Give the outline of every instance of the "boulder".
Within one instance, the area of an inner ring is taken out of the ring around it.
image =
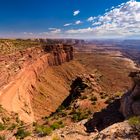
[[[123,95],[120,101],[121,105],[120,107],[120,111],[126,119],[127,118],[128,118],[135,115],[140,115],[140,72],[131,72],[129,76],[131,77],[134,83],[132,89]]]

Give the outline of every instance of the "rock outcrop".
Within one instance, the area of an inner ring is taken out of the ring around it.
[[[52,54],[49,58],[49,65],[60,65],[66,61],[68,62],[69,61],[73,59],[73,47],[71,45],[63,44],[64,45],[60,44],[56,44],[58,45],[46,45],[44,48],[45,51]]]
[[[129,76],[131,77],[134,83],[131,89],[126,93],[122,96],[121,100],[121,104],[120,111],[124,116],[124,117],[128,118],[134,115],[138,116],[139,114],[140,116],[140,72],[131,72]]]
[[[65,62],[67,62],[73,59],[73,50],[72,46],[71,46],[60,44],[56,45],[48,45],[43,48],[44,47],[35,47],[29,48],[25,50],[19,51],[13,54],[7,55],[1,55],[0,58],[0,66],[1,64],[0,71],[0,103],[6,110],[15,112],[19,114],[19,118],[24,121],[27,122],[31,122],[35,121],[34,114],[31,103],[32,99],[32,93],[39,75],[46,71],[49,66],[53,66],[60,65]]]

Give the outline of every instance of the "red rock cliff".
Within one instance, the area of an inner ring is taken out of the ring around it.
[[[72,46],[60,44],[56,45],[48,45],[44,47],[45,48],[39,47],[29,48],[25,50],[16,52],[16,53],[8,55],[1,55],[0,58],[0,66],[1,64],[0,71],[0,103],[5,109],[9,111],[13,111],[19,114],[20,119],[26,122],[31,122],[35,121],[34,114],[33,109],[32,111],[31,100],[32,96],[31,95],[34,86],[39,75],[45,71],[49,67],[55,65],[60,65],[65,62],[69,61],[73,59],[73,50]]]

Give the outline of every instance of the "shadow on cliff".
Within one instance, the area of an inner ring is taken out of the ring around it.
[[[98,130],[99,131],[100,131],[111,125],[115,123],[120,122],[124,120],[124,118],[120,112],[119,111],[120,105],[120,101],[121,100],[117,99],[115,100],[111,103],[104,109],[100,112],[97,112],[93,114],[93,118],[88,121],[85,125],[85,126],[87,130],[87,132],[93,132]]]

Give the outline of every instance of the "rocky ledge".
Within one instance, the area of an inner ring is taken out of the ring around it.
[[[139,116],[140,114],[140,72],[131,72],[129,76],[132,78],[133,82],[134,82],[132,87],[128,92],[123,95],[120,102],[121,102],[120,112],[124,115],[125,118],[128,118],[132,116]]]

